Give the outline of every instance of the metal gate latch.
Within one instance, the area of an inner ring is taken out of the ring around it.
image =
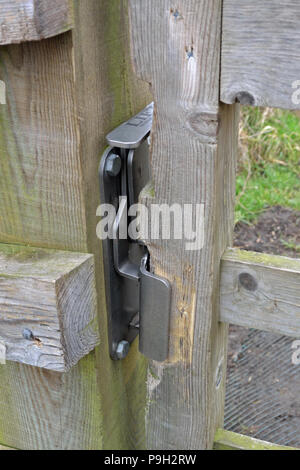
[[[139,351],[149,358],[161,362],[167,359],[169,343],[169,325],[171,294],[171,288],[168,281],[149,272],[150,262],[149,253],[145,245],[138,240],[131,239],[128,234],[128,226],[130,219],[127,215],[127,208],[138,202],[139,194],[150,180],[149,146],[148,139],[151,130],[153,117],[153,104],[150,104],[140,113],[107,135],[107,141],[110,146],[105,152],[101,160],[99,172],[101,204],[111,204],[115,207],[117,215],[113,222],[110,236],[102,242],[103,246],[103,251],[109,331],[110,355],[115,360],[125,358],[132,342],[139,332]],[[124,220],[126,225],[126,234],[124,237]]]

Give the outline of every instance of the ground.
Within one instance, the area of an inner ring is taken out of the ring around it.
[[[235,226],[235,246],[245,250],[274,254],[292,257],[300,257],[300,211],[294,211],[289,208],[284,208],[280,206],[275,206],[262,213],[255,225],[249,225],[248,223],[240,222]]]

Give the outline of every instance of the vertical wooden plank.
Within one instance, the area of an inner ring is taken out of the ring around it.
[[[60,374],[22,365],[10,363],[0,366],[0,443],[22,449],[124,449],[145,447],[146,365],[134,345],[127,359],[121,363],[111,362],[108,352],[105,297],[103,282],[100,241],[96,238],[96,209],[99,203],[98,166],[101,154],[105,147],[105,136],[108,131],[143,108],[150,100],[146,86],[133,76],[130,62],[127,0],[80,0],[75,2],[75,30],[59,37],[25,45],[6,46],[0,50],[0,77],[8,86],[8,106],[0,110],[1,159],[0,190],[1,241],[91,253],[95,255],[101,344],[99,348],[81,361],[69,373]],[[30,61],[30,66],[25,64],[25,59]]]
[[[0,441],[4,444],[19,449],[41,450],[82,449],[97,449],[103,446],[103,427],[100,401],[96,374],[95,353],[88,355],[75,367],[69,373],[63,374],[29,366],[8,362],[0,367],[1,386],[0,391]]]
[[[85,205],[83,194],[81,164],[78,150],[79,140],[77,112],[75,105],[73,62],[72,50],[73,42],[71,33],[40,42],[3,46],[0,50],[0,77],[6,84],[6,105],[0,106],[0,197],[0,238],[3,243],[13,242],[19,244],[74,250],[79,247],[82,252],[88,252],[86,240]],[[0,366],[0,442],[11,447],[27,449],[91,448],[102,443],[102,430],[101,403],[96,403],[97,391],[96,362],[94,353],[65,375],[42,371],[37,368],[10,363]],[[81,423],[90,416],[90,427],[83,429]],[[71,397],[71,389],[77,392]]]
[[[151,101],[148,86],[135,76],[131,64],[128,7],[128,1],[94,0],[83,0],[75,3],[75,28],[73,32],[74,44],[75,80],[81,142],[80,151],[83,171],[85,207],[88,251],[95,254],[96,272],[98,279],[98,290],[99,314],[101,329],[101,345],[97,353],[97,360],[99,387],[99,396],[101,400],[104,431],[103,436],[103,447],[107,449],[134,449],[145,448],[146,369],[147,364],[145,360],[137,351],[137,341],[126,360],[119,362],[110,361],[108,350],[104,280],[101,260],[102,254],[100,241],[96,238],[96,224],[100,221],[95,216],[99,200],[98,166],[101,155],[106,146],[105,136],[112,129],[135,114]]]
[[[235,166],[238,131],[238,108],[219,105],[220,51],[221,43],[221,0],[163,0],[157,3],[150,0],[130,0],[133,59],[138,76],[150,84],[156,105],[154,129],[152,139],[152,162],[154,190],[144,194],[147,203],[188,204],[203,203],[205,212],[204,221],[204,248],[196,251],[186,251],[185,241],[173,240],[148,241],[154,272],[166,277],[171,281],[173,289],[170,348],[169,360],[163,364],[152,363],[148,374],[148,447],[158,449],[202,449],[212,448],[216,428],[222,425],[226,368],[227,327],[218,323],[219,309],[219,271],[221,254],[231,241],[233,224]]]
[[[0,241],[45,247],[67,249],[81,252],[86,250],[86,233],[81,164],[78,149],[79,138],[76,105],[75,101],[72,56],[72,36],[70,32],[52,39],[16,45],[0,46],[0,78],[6,85],[6,105],[0,106]]]

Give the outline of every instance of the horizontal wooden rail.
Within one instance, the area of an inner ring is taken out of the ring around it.
[[[300,337],[300,260],[265,254],[244,251],[236,249],[229,249],[224,254],[221,265],[220,314],[220,321],[294,337]]]
[[[97,313],[94,265],[94,259],[92,255],[34,248],[21,246],[0,244],[0,336],[1,360],[14,361],[61,372],[68,370],[95,347],[98,342]]]
[[[0,451],[15,450],[17,450],[12,448],[11,448],[0,445]]]
[[[253,0],[249,1],[231,0],[223,0],[223,27],[222,50],[221,91],[221,101],[231,104],[237,101],[246,105],[278,107],[288,109],[300,109],[300,4],[299,0]]]
[[[214,444],[214,450],[298,450],[298,449],[286,446],[278,445],[239,434],[224,430],[225,429],[219,429],[216,434]],[[12,448],[11,448],[0,445],[0,450],[17,450]]]
[[[215,450],[297,450],[297,449],[290,447],[278,445],[253,438],[221,429],[219,429],[216,434],[215,438],[214,447]]]
[[[9,0],[0,0],[0,45],[7,44],[18,43],[28,41],[38,40],[54,36],[73,28],[73,16],[72,1],[68,0]]]

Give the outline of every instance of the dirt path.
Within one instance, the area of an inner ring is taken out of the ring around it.
[[[276,206],[269,209],[262,214],[255,225],[249,225],[245,223],[238,223],[235,229],[235,246],[240,247],[241,249],[253,251],[262,252],[300,258],[300,213],[287,208],[283,208],[280,206]]]

